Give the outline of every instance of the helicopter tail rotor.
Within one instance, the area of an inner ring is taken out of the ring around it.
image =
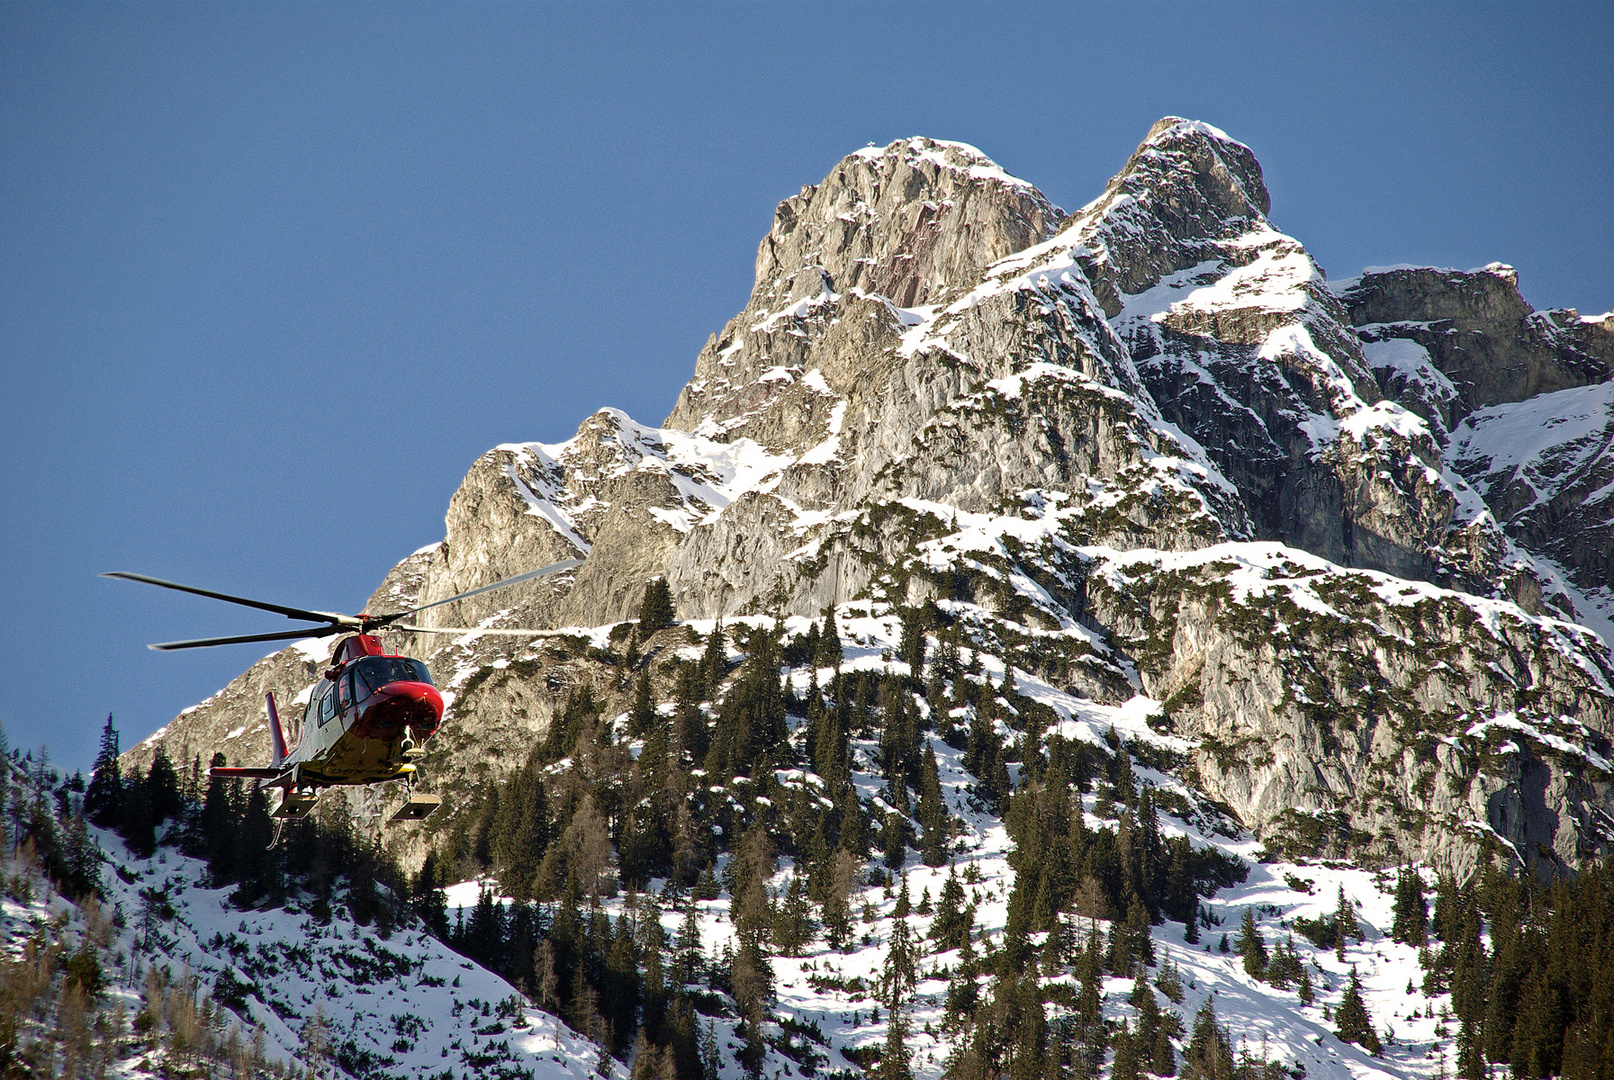
[[[272,751],[272,764],[276,767],[283,766],[288,753],[286,740],[278,712],[273,691],[266,693],[266,704],[270,731]]]

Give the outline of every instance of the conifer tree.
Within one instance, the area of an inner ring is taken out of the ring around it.
[[[1106,1042],[1102,1011],[1102,989],[1103,973],[1102,948],[1097,928],[1090,930],[1087,944],[1078,960],[1076,973],[1080,983],[1076,1007],[1077,1038],[1094,1054],[1102,1052]]]
[[[664,577],[658,577],[648,583],[639,611],[639,631],[641,638],[647,638],[656,632],[673,624],[674,618],[674,608],[669,584]]]
[[[1196,1015],[1190,1042],[1184,1053],[1184,1066],[1182,1074],[1185,1080],[1234,1080],[1236,1075],[1231,1040],[1225,1030],[1219,1025],[1211,999],[1207,998]]]
[[[1268,952],[1261,935],[1255,923],[1252,908],[1247,905],[1244,910],[1239,937],[1237,943],[1237,951],[1242,958],[1245,972],[1254,979],[1262,980],[1265,976],[1269,958]]]
[[[1420,947],[1427,943],[1428,915],[1421,876],[1409,867],[1403,867],[1398,873],[1393,911],[1392,940]]]
[[[941,792],[938,767],[934,751],[927,740],[921,770],[920,796],[917,814],[923,833],[921,839],[921,857],[927,866],[938,867],[945,863],[948,816]]]
[[[879,1064],[875,1074],[876,1080],[913,1080],[907,1040],[909,1035],[908,1025],[902,1006],[888,1008],[886,1039]]]
[[[840,637],[836,623],[834,611],[831,609],[826,611],[823,627],[818,639],[818,649],[816,661],[819,666],[836,668],[838,672],[843,655]]]
[[[114,725],[113,716],[109,713],[102,733],[99,752],[94,762],[91,781],[85,794],[83,808],[85,817],[100,825],[108,825],[118,816],[124,796],[124,786],[119,763],[119,734]]]
[[[1345,1042],[1360,1045],[1374,1055],[1381,1053],[1382,1047],[1361,996],[1361,985],[1357,971],[1354,965],[1351,970],[1350,981],[1335,1015],[1336,1021],[1336,1036]]]
[[[721,621],[718,620],[708,638],[707,643],[699,664],[703,685],[702,697],[709,700],[715,697],[716,690],[727,673],[727,646]]]
[[[695,895],[691,893],[686,899],[683,919],[674,941],[673,986],[680,992],[701,979],[702,943]]]
[[[1345,944],[1349,938],[1360,938],[1360,933],[1352,904],[1346,896],[1341,885],[1338,889],[1338,896],[1336,908],[1332,921],[1334,931],[1337,936],[1337,957],[1343,963]]]
[[[881,980],[882,994],[889,1010],[896,1013],[912,992],[917,982],[916,947],[907,919],[911,911],[911,902],[906,877],[902,877],[899,890]]]
[[[899,649],[899,658],[910,666],[911,677],[916,685],[923,679],[926,647],[925,632],[929,623],[925,608],[904,608],[900,610],[901,630]]]
[[[783,901],[777,908],[774,920],[773,941],[779,952],[787,956],[797,956],[818,932],[811,915],[811,907],[806,894],[802,877],[799,873],[792,876]]]
[[[650,731],[657,718],[657,714],[651,695],[648,671],[642,671],[637,679],[635,698],[629,713],[629,733],[636,737],[641,737]]]
[[[1140,964],[1134,972],[1134,986],[1129,998],[1130,1003],[1138,1010],[1138,1021],[1136,1031],[1140,1059],[1148,1061],[1152,1056],[1154,1042],[1160,1026],[1161,1016],[1157,1001],[1149,984],[1145,969]]]
[[[906,823],[901,815],[895,809],[887,812],[881,835],[881,845],[884,855],[885,866],[894,871],[901,871],[906,857]]]
[[[1137,1046],[1137,1038],[1129,1029],[1124,1019],[1121,1027],[1114,1037],[1115,1056],[1112,1065],[1111,1080],[1141,1080],[1139,1057]]]

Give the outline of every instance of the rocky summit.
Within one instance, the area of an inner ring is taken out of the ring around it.
[[[429,661],[450,707],[423,769],[448,806],[425,826],[386,831],[386,843],[408,867],[462,844],[490,793],[537,761],[552,779],[567,769],[635,770],[639,754],[668,754],[689,801],[757,782],[759,760],[835,803],[815,725],[829,687],[858,670],[887,687],[859,707],[916,716],[958,821],[948,859],[985,856],[1059,737],[1144,760],[1179,833],[1244,858],[1372,872],[1406,865],[1464,880],[1489,867],[1543,881],[1569,880],[1614,846],[1614,316],[1530,308],[1510,267],[1375,269],[1330,282],[1299,240],[1278,231],[1255,153],[1207,123],[1164,118],[1090,204],[1068,213],[971,146],[917,137],[854,152],[777,208],[745,307],[707,341],[671,414],[657,427],[605,408],[563,443],[499,445],[475,462],[448,506],[444,541],[404,558],[378,589],[371,611],[430,602],[563,558],[585,558],[579,570],[424,612],[425,626],[546,629],[548,636],[388,634],[388,645]],[[268,759],[261,691],[296,692],[319,674],[328,646],[313,643],[269,657],[125,755],[143,769],[159,744],[175,762]],[[786,697],[772,750],[724,776],[706,747],[739,706],[754,656],[769,655]],[[850,813],[927,835],[898,780],[880,784],[882,745],[852,734]],[[667,584],[674,625],[637,624],[648,587]],[[965,735],[974,725],[1007,739],[1001,779]],[[613,860],[625,861],[633,808],[604,811]],[[585,745],[559,737],[583,700],[598,718]],[[702,840],[720,870],[737,858],[734,835]],[[965,1044],[937,1036],[932,1069]],[[361,825],[374,825],[389,794],[361,806]],[[655,865],[651,881],[678,881],[678,869]]]

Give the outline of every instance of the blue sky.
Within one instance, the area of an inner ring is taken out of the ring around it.
[[[1252,146],[1266,171],[1275,225],[1299,238],[1334,277],[1377,263],[1514,264],[1531,303],[1602,312],[1614,302],[1614,5],[1297,4],[95,5],[0,6],[0,642],[0,720],[13,747],[47,744],[58,763],[87,768],[105,714],[115,713],[127,747],[222,685],[262,653],[251,646],[163,656],[142,648],[150,640],[286,629],[279,618],[93,576],[101,570],[132,570],[300,606],[355,612],[397,559],[440,538],[448,497],[478,454],[503,441],[564,440],[591,411],[608,403],[654,423],[668,413],[704,339],[743,305],[772,207],[852,150],[917,133],[971,142],[1068,209],[1092,199],[1160,115],[1202,118]]]

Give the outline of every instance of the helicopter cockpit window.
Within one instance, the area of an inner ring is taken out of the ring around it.
[[[425,663],[406,657],[365,657],[354,665],[353,673],[355,697],[361,701],[376,690],[395,682],[419,682],[431,685],[431,679]]]

